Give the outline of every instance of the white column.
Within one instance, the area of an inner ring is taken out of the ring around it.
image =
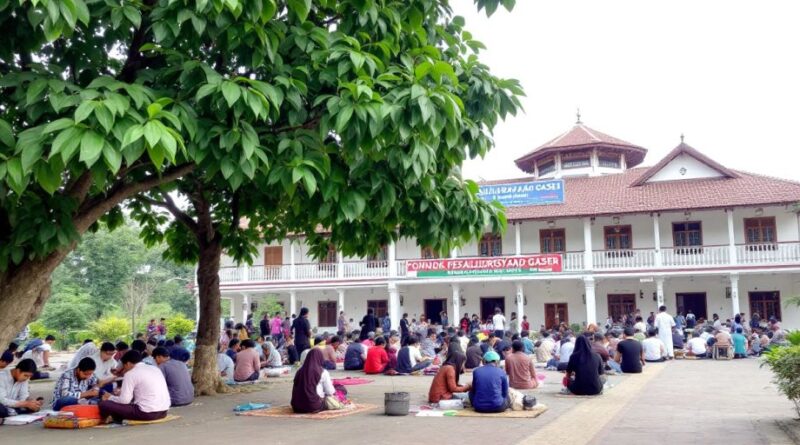
[[[240,304],[238,300],[240,297],[233,295],[230,299],[230,318],[234,319],[234,322],[236,319],[237,304]]]
[[[393,240],[387,247],[388,265],[389,270],[387,275],[390,277],[397,277],[397,271],[396,248],[396,244]]]
[[[591,218],[583,218],[584,238],[584,270],[593,270],[592,245]]]
[[[739,296],[738,282],[739,282],[739,274],[730,274],[729,280],[730,279],[732,311],[733,313],[731,318],[733,319],[736,315],[740,313]]]
[[[448,317],[454,326],[458,326],[460,319],[461,315],[460,300],[460,284],[451,284],[452,290],[452,297],[453,313]]]
[[[523,283],[516,283],[516,302],[517,310],[516,308],[517,316],[517,331],[520,332],[522,331],[522,321],[524,314],[524,300]]]
[[[241,306],[241,313],[242,323],[246,322],[249,311],[250,306],[249,305],[250,300],[248,294],[243,294]]]
[[[653,224],[653,228],[655,251],[655,267],[662,267],[661,243],[660,236],[660,232],[659,213],[652,213]]]
[[[597,324],[596,306],[595,285],[595,281],[594,277],[590,276],[585,276],[584,279],[586,305],[587,325],[594,323]]]
[[[294,247],[294,240],[290,238],[289,243],[290,257],[289,255],[290,263],[290,270],[289,272],[290,276],[290,280],[294,281],[296,278],[295,252]]]
[[[517,222],[514,223],[515,229],[515,253],[517,256],[521,255],[521,223]]]
[[[249,264],[245,263],[240,266],[241,275],[239,280],[245,282],[250,281],[250,268]]]
[[[655,279],[656,285],[657,309],[664,304],[665,299],[664,294],[664,283],[665,279],[662,277],[658,277]],[[677,311],[672,311],[675,312]]]
[[[337,289],[338,297],[338,306],[339,312],[344,311],[345,309],[345,290],[343,289]],[[338,313],[337,316],[338,318]]]
[[[401,311],[399,297],[399,291],[396,284],[393,282],[388,283],[389,299],[389,314],[391,325],[393,329],[398,329],[400,324],[401,315]]]
[[[298,314],[297,305],[297,292],[295,291],[290,291],[290,317],[292,314],[296,315]]]
[[[737,264],[737,259],[735,243],[734,224],[733,213],[733,209],[726,209],[727,221],[728,234],[729,242],[729,250],[730,264]]]
[[[344,267],[343,256],[341,252],[337,251],[337,277],[341,279],[342,278],[344,278]]]

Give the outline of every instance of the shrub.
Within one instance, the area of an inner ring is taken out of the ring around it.
[[[195,322],[187,318],[182,314],[178,314],[165,320],[165,324],[167,328],[167,332],[168,336],[180,335],[184,337],[188,334],[194,331],[195,326]]]
[[[774,382],[785,396],[794,403],[797,413],[800,417],[800,371],[800,333],[796,331],[786,336],[790,343],[788,346],[771,346],[769,351],[763,353],[764,361],[762,365],[768,365],[774,374]]]
[[[38,320],[33,322],[28,325],[29,331],[28,339],[37,338],[44,339],[48,335],[57,335],[57,330],[47,328],[42,321]]]
[[[101,341],[115,342],[122,339],[129,340],[130,338],[130,321],[119,317],[111,316],[105,316],[91,324],[91,329],[94,339]]]

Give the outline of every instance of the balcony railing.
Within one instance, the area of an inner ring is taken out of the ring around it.
[[[594,271],[638,271],[695,268],[699,269],[729,266],[741,266],[800,265],[800,242],[735,245],[736,262],[731,262],[731,248],[727,245],[673,247],[661,248],[659,252],[654,249],[638,249],[595,251],[591,253]],[[252,282],[259,283],[271,282],[320,281],[332,281],[376,279],[381,280],[395,279],[402,280],[407,278],[406,265],[408,260],[396,260],[396,272],[390,277],[390,263],[386,261],[348,261],[340,263],[306,263],[293,265],[236,267],[225,267],[220,270],[220,282],[226,284]],[[563,252],[562,273],[587,273],[584,262],[584,252]]]

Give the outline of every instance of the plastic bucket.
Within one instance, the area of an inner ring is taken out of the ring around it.
[[[410,393],[406,392],[395,392],[391,393],[385,393],[385,414],[389,416],[405,416],[409,414]]]

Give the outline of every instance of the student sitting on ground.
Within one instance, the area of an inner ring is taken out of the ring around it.
[[[294,378],[290,405],[295,413],[315,413],[326,409],[330,409],[342,405],[339,403],[327,403],[326,398],[334,398],[335,390],[329,372],[322,367],[323,359],[322,352],[316,348],[312,348],[302,366],[297,372]]]
[[[240,345],[241,341],[235,338],[229,341],[228,348],[225,352],[235,363],[236,361],[236,357],[241,347]]]
[[[524,344],[519,340],[515,340],[512,344],[512,353],[506,355],[505,360],[505,370],[509,379],[509,384],[511,388],[522,390],[534,389],[538,387],[538,381],[532,359],[524,353]]]
[[[472,370],[480,366],[481,364],[483,353],[481,349],[480,340],[474,335],[470,337],[470,339],[466,351],[466,359],[465,368],[468,370]]]
[[[683,351],[685,344],[683,336],[677,327],[672,327],[672,331],[673,351]]]
[[[228,382],[233,382],[234,371],[235,369],[235,365],[233,361],[227,354],[223,352],[219,352],[217,355],[217,368],[223,381]]]
[[[432,359],[425,357],[424,359],[418,347],[419,342],[416,336],[412,335],[408,338],[407,345],[402,348],[398,354],[398,363],[397,372],[401,374],[409,374],[423,370],[432,364]]]
[[[362,345],[360,337],[360,332],[357,330],[351,333],[353,341],[352,343],[348,345],[345,355],[344,368],[346,370],[363,370],[366,358],[367,358],[367,349]]]
[[[735,332],[732,336],[732,340],[734,352],[734,358],[736,359],[747,358],[748,344],[747,338],[743,334],[743,329],[741,326],[737,326]]]
[[[158,347],[153,352],[153,357],[164,376],[167,386],[172,407],[183,406],[193,403],[194,389],[188,369],[185,363],[179,360],[170,357],[170,353],[166,348]]]
[[[537,362],[542,363],[548,363],[553,357],[553,352],[555,347],[555,343],[550,335],[550,333],[546,331],[541,334],[542,338],[539,344],[535,349],[535,354]]]
[[[241,342],[241,349],[237,352],[235,360],[234,380],[238,382],[255,381],[259,379],[260,363],[260,359],[256,350],[255,349],[255,341],[248,339]]]
[[[327,341],[325,345],[322,349],[324,362],[323,363],[323,368],[330,370],[336,370],[336,352],[341,342],[340,337],[334,336]]]
[[[96,404],[99,400],[100,391],[98,387],[98,379],[95,375],[96,365],[95,361],[90,357],[84,357],[78,364],[77,368],[65,371],[60,377],[55,385],[52,408],[55,411],[59,411],[66,406],[81,404]]]
[[[464,371],[467,358],[465,354],[455,348],[451,348],[443,364],[432,381],[429,391],[429,403],[437,403],[441,400],[447,400],[452,399],[455,393],[463,393],[468,392],[471,388],[470,384],[460,385],[459,380]]]
[[[634,329],[631,327],[626,327],[624,331],[624,339],[618,343],[615,361],[620,364],[621,369],[623,373],[641,373],[645,362],[644,352],[641,343],[634,338]]]
[[[185,348],[184,343],[184,339],[179,335],[174,335],[174,343],[173,347],[169,350],[170,358],[184,363],[184,364],[190,360],[191,356],[190,352]]]
[[[528,330],[523,330],[520,335],[521,335],[521,340],[524,346],[524,353],[528,355],[533,355],[535,350],[534,343],[530,338],[530,334]]]
[[[498,367],[500,356],[494,350],[490,350],[483,357],[485,364],[473,371],[473,376],[472,385],[469,391],[469,399],[475,411],[483,413],[494,413],[506,411],[510,406],[508,377],[503,370]]]
[[[265,341],[262,345],[266,359],[265,367],[270,368],[278,368],[283,366],[283,364],[281,356],[274,344],[270,341]]]
[[[690,339],[686,342],[685,349],[686,355],[689,357],[704,358],[709,356],[708,351],[708,346],[706,340],[699,336],[695,336]]]
[[[161,419],[166,417],[170,404],[169,393],[165,379],[162,373],[157,367],[144,364],[140,353],[132,350],[127,352],[121,359],[125,373],[121,389],[117,391],[119,395],[103,394],[102,400],[99,404],[101,418],[105,420],[110,416],[115,423],[120,423],[124,420],[136,420],[149,421]]]
[[[380,374],[386,371],[389,362],[389,358],[385,346],[385,341],[383,337],[378,337],[375,341],[375,346],[370,348],[367,353],[367,357],[364,366],[364,372],[367,374]]]
[[[604,365],[602,359],[599,354],[593,352],[588,339],[582,335],[577,338],[575,348],[571,356],[567,367],[565,380],[566,384],[566,388],[570,393],[578,395],[596,395],[602,393],[603,385]]]
[[[553,369],[560,371],[565,371],[567,367],[570,357],[574,349],[575,343],[574,344],[575,338],[568,335],[565,335],[557,352],[553,358],[547,363],[547,368],[552,370]]]
[[[42,399],[32,400],[30,397],[28,382],[37,370],[35,362],[31,359],[22,359],[13,370],[5,369],[0,372],[0,418],[21,414],[25,414],[40,411],[42,404]]]
[[[0,356],[0,370],[7,368],[14,360],[14,356],[12,352],[6,351],[1,354]]]
[[[648,362],[666,362],[667,352],[663,342],[658,338],[656,329],[652,328],[647,331],[647,337],[641,344],[644,351],[645,361]]]

